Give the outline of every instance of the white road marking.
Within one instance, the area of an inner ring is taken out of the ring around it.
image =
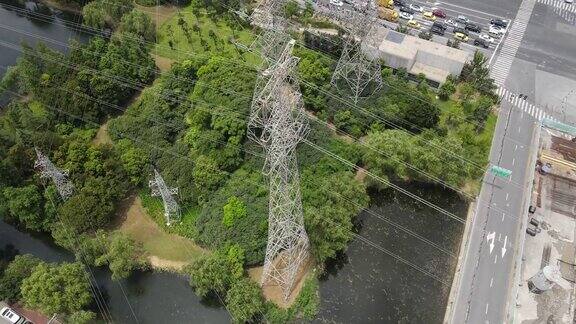
[[[518,127],[518,132],[521,133],[521,126]]]
[[[488,312],[489,305],[487,302],[485,310],[485,314],[489,313]]]
[[[504,211],[502,214],[502,218],[501,221],[504,222],[505,215]],[[499,240],[500,242],[500,239]]]
[[[515,163],[515,158],[513,158],[512,160],[512,164],[514,167]]]
[[[512,64],[515,58],[516,54],[524,36],[528,23],[536,2],[535,0],[523,0],[517,13],[516,17],[510,26],[506,34],[504,35],[505,39],[501,50],[489,73],[497,85],[504,85],[509,73]]]
[[[506,196],[506,200],[507,202],[509,198],[509,194],[507,191]]]
[[[488,242],[490,242],[490,246],[489,244],[490,250],[490,254],[492,253],[494,246],[495,232],[492,232],[488,234],[487,237],[486,236]]]
[[[502,257],[503,259],[507,250],[506,248],[507,242],[507,236],[505,236],[504,245],[503,243],[502,252]]]
[[[519,146],[515,144],[514,151],[516,151],[518,147]]]
[[[490,287],[494,286],[493,285],[493,276],[490,281]]]
[[[494,264],[498,263],[497,262],[497,254],[495,255]]]

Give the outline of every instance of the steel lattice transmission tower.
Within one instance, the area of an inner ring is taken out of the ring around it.
[[[72,184],[67,178],[68,174],[68,170],[60,170],[50,161],[48,157],[41,152],[38,148],[35,148],[37,158],[34,164],[34,168],[40,171],[41,178],[50,178],[53,182],[59,194],[63,200],[69,199],[73,193],[74,189]]]
[[[286,32],[288,22],[282,16],[282,11],[287,1],[285,0],[262,0],[251,16],[251,21],[253,25],[260,27],[262,31],[257,37],[250,47],[251,51],[259,52],[263,60],[264,69],[276,62],[282,54],[286,44],[290,41],[290,37]]]
[[[164,204],[165,214],[167,225],[169,225],[174,221],[179,221],[181,217],[180,209],[173,196],[174,195],[178,194],[178,188],[168,188],[164,180],[158,171],[154,168],[154,180],[149,180],[149,186],[151,190],[151,196],[161,196]]]
[[[255,89],[256,93],[253,99],[249,123],[249,137],[264,147],[266,156],[263,173],[269,177],[269,193],[268,240],[261,284],[278,284],[282,290],[285,299],[289,298],[299,270],[308,256],[309,242],[304,226],[299,179],[299,175],[295,150],[301,138],[307,135],[308,129],[303,103],[298,87],[295,68],[299,60],[291,55],[295,40],[290,40],[284,48],[276,64],[261,73],[262,86]]]
[[[356,104],[360,98],[369,96],[382,87],[382,83],[381,68],[380,61],[377,54],[378,52],[375,35],[373,35],[376,18],[376,6],[373,0],[368,0],[365,6],[358,10],[344,10],[339,16],[344,26],[348,31],[348,38],[345,43],[343,50],[332,77],[331,84],[341,91],[349,94]]]

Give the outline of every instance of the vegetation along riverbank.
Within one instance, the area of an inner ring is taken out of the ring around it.
[[[366,189],[383,190],[392,182],[431,182],[455,189],[465,198],[475,194],[483,171],[472,165],[486,165],[495,119],[491,111],[496,99],[484,65],[485,58],[479,53],[458,78],[453,76],[438,90],[430,88],[423,77],[411,82],[405,70],[382,69],[385,87],[373,96],[353,106],[331,95],[330,79],[343,41],[335,34],[330,44],[298,27],[295,31],[299,78],[311,131],[306,139],[315,146],[302,144],[298,150],[304,220],[311,247],[309,266],[299,277],[298,289],[286,304],[275,292],[260,288],[258,271],[264,260],[268,227],[268,181],[262,174],[262,148],[246,138],[247,121],[260,60],[256,54],[244,50],[255,39],[256,31],[229,9],[250,10],[254,3],[203,1],[151,8],[152,3],[126,0],[95,0],[83,5],[84,25],[94,29],[94,35],[85,45],[71,40],[67,55],[40,44],[32,47],[23,43],[17,64],[6,71],[0,90],[13,97],[0,119],[0,214],[6,222],[18,224],[30,231],[50,233],[57,244],[75,253],[77,263],[48,264],[26,255],[0,266],[0,299],[18,300],[46,314],[59,313],[74,323],[84,323],[97,316],[86,309],[91,297],[88,284],[83,284],[84,265],[110,268],[114,279],[127,278],[135,270],[153,268],[187,273],[195,293],[204,298],[216,297],[225,304],[235,322],[265,321],[281,324],[298,318],[313,319],[319,303],[318,274],[323,272],[325,263],[347,247],[354,234],[354,218],[371,203]],[[57,167],[67,170],[75,192],[68,200],[61,200],[53,183],[41,178],[34,168],[35,148],[46,154]],[[170,187],[179,187],[177,198],[182,210],[181,221],[167,226],[161,198],[152,196],[148,184],[156,168]],[[300,8],[291,3],[285,14],[299,26],[335,27],[314,17],[312,7]],[[48,277],[58,282],[68,276],[72,279],[51,291],[44,286]],[[350,162],[346,164],[317,150],[316,145]],[[56,294],[67,293],[58,304],[43,293]],[[114,30],[109,38],[99,37],[101,28]],[[14,278],[15,269],[28,269]],[[456,157],[467,156],[466,163]]]

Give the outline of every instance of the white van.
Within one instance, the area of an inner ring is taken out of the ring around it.
[[[0,310],[0,318],[6,320],[10,323],[17,324],[22,324],[27,322],[26,318],[22,316],[17,314],[15,311],[8,307],[5,307]]]

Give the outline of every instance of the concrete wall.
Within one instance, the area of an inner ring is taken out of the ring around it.
[[[447,71],[454,75],[459,75],[464,65],[464,63],[444,57],[428,52],[422,50],[418,50],[416,57],[416,61],[434,67]]]

